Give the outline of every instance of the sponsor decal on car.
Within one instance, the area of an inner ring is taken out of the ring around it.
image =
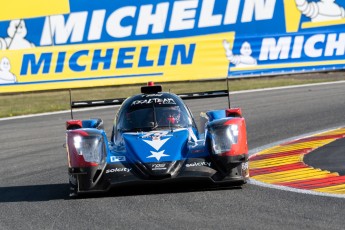
[[[160,97],[164,94],[157,93],[159,94],[146,94],[142,95],[143,98],[154,97]]]
[[[114,168],[112,169],[107,169],[105,173],[107,174],[110,173],[125,172],[129,172],[133,169],[131,168]]]
[[[157,170],[166,170],[167,168],[166,169],[166,164],[164,163],[165,164],[159,163],[161,164],[152,164],[151,166],[152,170],[156,171]]]
[[[137,105],[148,104],[153,104],[151,103],[158,104],[171,104],[175,105],[177,103],[173,100],[175,99],[169,98],[152,98],[148,99],[140,100],[133,101],[131,105],[133,106]]]
[[[192,162],[194,163],[190,163],[186,164],[187,169],[189,167],[195,167],[206,166],[210,167],[211,166],[211,162]]]
[[[110,156],[110,161],[113,162],[117,162],[126,161],[126,157],[124,156]]]

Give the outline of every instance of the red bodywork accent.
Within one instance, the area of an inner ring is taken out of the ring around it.
[[[242,113],[241,108],[229,108],[231,109],[226,109],[226,117],[242,117]]]
[[[247,136],[246,131],[246,126],[245,119],[241,117],[237,117],[239,118],[234,118],[225,122],[224,124],[225,126],[230,125],[238,125],[238,132],[239,130],[238,140],[237,144],[232,144],[232,147],[230,151],[222,153],[221,156],[236,156],[246,154],[248,154]]]
[[[82,121],[80,120],[70,120],[66,122],[66,128],[67,130],[71,128],[72,127],[77,127],[82,128]]]
[[[93,162],[87,162],[85,161],[83,156],[78,154],[74,144],[74,137],[79,136],[83,137],[84,136],[88,136],[88,133],[82,130],[75,130],[67,132],[67,150],[68,164],[70,168],[74,168],[89,167],[98,166],[98,164]]]

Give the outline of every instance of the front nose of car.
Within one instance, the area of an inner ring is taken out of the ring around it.
[[[138,170],[140,175],[141,174],[153,179],[157,178],[174,177],[174,176],[182,166],[187,152],[188,130],[177,130],[173,131],[169,130],[170,131],[162,131],[154,132],[125,134],[123,135],[126,147],[127,155],[129,159],[132,163],[134,168]]]

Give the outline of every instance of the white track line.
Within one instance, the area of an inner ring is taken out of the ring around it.
[[[65,110],[63,111],[51,112],[35,114],[28,115],[16,116],[4,118],[0,118],[0,121],[4,121],[11,120],[28,118],[35,117],[46,116],[60,114],[64,114],[72,112],[69,110]],[[90,111],[103,109],[114,108],[119,107],[119,105],[116,105],[112,106],[102,106],[90,108],[78,109],[73,109],[73,113],[85,111]]]
[[[345,198],[345,195],[339,194],[324,193],[307,190],[293,188],[284,186],[280,186],[276,185],[268,184],[252,179],[249,179],[248,184],[264,187],[272,189],[276,189],[286,191],[304,194],[311,195],[322,196],[326,197]]]
[[[240,94],[244,93],[261,92],[265,91],[280,90],[287,89],[300,88],[307,87],[320,86],[327,85],[340,84],[345,83],[345,80],[341,81],[327,82],[318,83],[306,84],[301,85],[287,86],[278,87],[266,88],[261,89],[245,90],[240,91],[230,92],[230,94]]]

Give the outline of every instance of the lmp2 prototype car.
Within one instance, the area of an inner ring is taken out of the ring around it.
[[[181,98],[188,99],[198,97],[199,94],[178,96],[172,93],[162,92],[162,87],[157,85],[141,87],[141,94],[135,95],[126,99],[114,100],[110,104],[122,104],[115,116],[112,134],[109,141],[104,129],[102,119],[77,120],[73,119],[66,122],[66,144],[67,150],[69,182],[71,191],[70,196],[76,196],[81,193],[107,191],[112,187],[123,185],[129,185],[172,182],[177,181],[207,181],[214,185],[239,186],[243,185],[249,177],[248,164],[248,153],[245,120],[239,108],[209,111],[203,114],[204,123],[203,132],[199,132],[193,117],[190,111]],[[71,102],[72,108],[79,107],[92,106],[92,101],[84,102]],[[218,94],[206,93],[207,98]],[[101,105],[97,101],[94,105]]]

